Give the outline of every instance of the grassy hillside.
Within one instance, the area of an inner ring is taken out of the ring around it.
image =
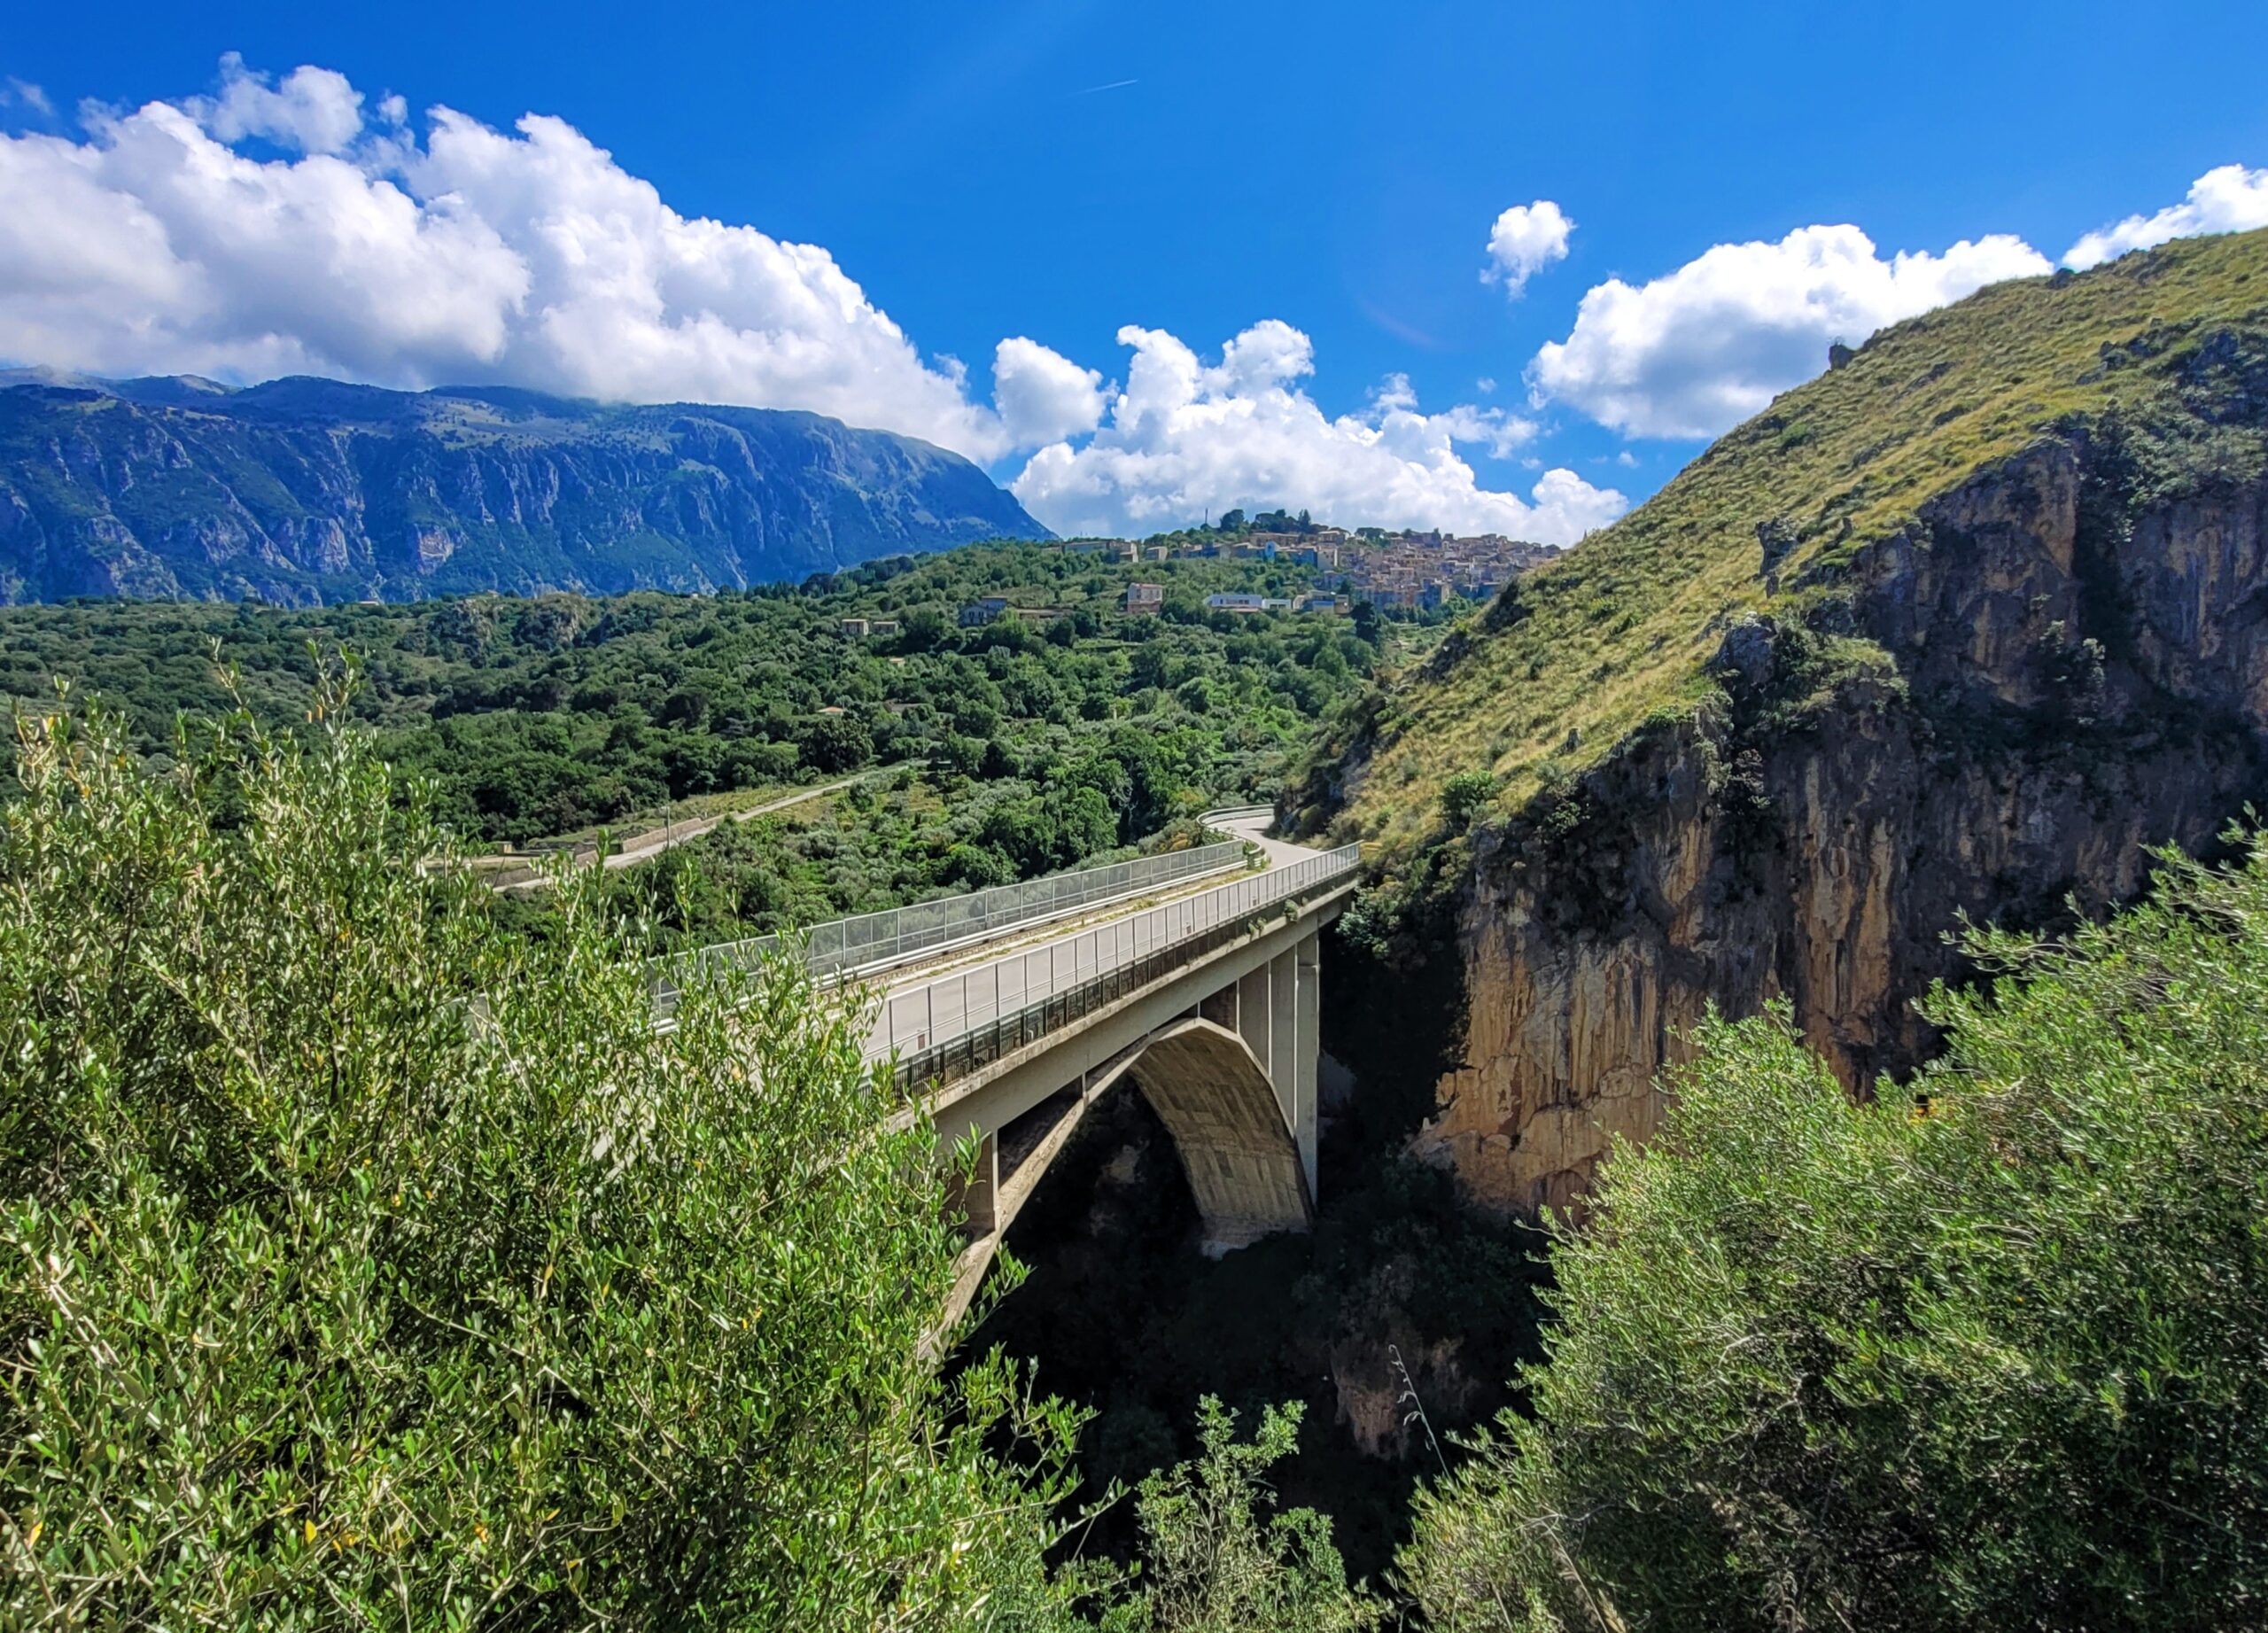
[[[1317,766],[1355,771],[1334,824],[1343,835],[1384,841],[1388,857],[1418,844],[1435,825],[1441,787],[1459,774],[1494,773],[1508,806],[1594,763],[1652,714],[1689,712],[1710,690],[1703,668],[1731,620],[1745,610],[1784,610],[1832,590],[1838,567],[1860,548],[1897,533],[1925,502],[2061,425],[2116,409],[2144,424],[2171,414],[2202,369],[2259,367],[2268,329],[2268,231],[2180,242],[2088,272],[2005,284],[1878,334],[1845,364],[1794,390],[1718,441],[1650,502],[1518,584],[1444,643],[1436,661],[1406,684],[1374,696],[1322,747]],[[2189,423],[2181,432],[2191,471],[2253,456]],[[2207,333],[2238,329],[2236,356],[2199,354]],[[1855,641],[1837,654],[1845,667],[1884,659]],[[1766,533],[1777,559],[1768,577],[1764,566]]]

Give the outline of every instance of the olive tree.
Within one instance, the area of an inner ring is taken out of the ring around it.
[[[657,1025],[641,930],[610,926],[588,888],[567,880],[548,937],[503,934],[430,812],[338,717],[344,691],[330,686],[305,730],[269,735],[240,716],[184,728],[169,767],[138,762],[113,722],[65,707],[19,721],[18,795],[0,811],[0,1614],[7,1625],[427,1629],[633,1626],[856,1629],[1045,1624],[1057,1592],[1041,1567],[1072,1425],[998,1365],[973,1368],[948,1400],[924,1355],[955,1257],[927,1131],[891,1124],[892,1085],[795,961],[689,974],[668,1024]]]
[[[1146,1478],[1135,1497],[1142,1539],[1136,1593],[1117,1602],[1105,1616],[1105,1633],[1359,1633],[1379,1625],[1387,1611],[1384,1602],[1348,1583],[1327,1517],[1306,1507],[1270,1513],[1275,1499],[1265,1472],[1293,1452],[1303,1409],[1299,1403],[1266,1408],[1253,1440],[1237,1439],[1235,1415],[1208,1395],[1198,1406],[1199,1456]]]

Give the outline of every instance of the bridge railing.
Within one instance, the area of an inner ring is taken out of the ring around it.
[[[1200,813],[1199,821],[1208,826],[1217,826],[1223,822],[1242,819],[1265,818],[1273,819],[1276,807],[1267,804],[1249,805],[1211,808]]]
[[[803,937],[810,967],[824,975],[874,968],[968,943],[981,942],[1015,928],[1245,865],[1245,848],[1240,842],[1229,842],[1062,873],[1037,879],[811,926]],[[767,936],[712,945],[687,956],[697,960],[746,961],[779,948],[781,937]]]
[[[886,994],[865,1049],[869,1060],[898,1051],[900,1083],[950,1082],[1052,1032],[1244,933],[1254,914],[1341,879],[1359,867],[1360,845],[1348,845],[1094,927],[1084,932]]]

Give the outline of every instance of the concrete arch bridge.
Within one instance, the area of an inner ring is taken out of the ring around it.
[[[980,1149],[975,1176],[958,1194],[969,1236],[951,1315],[967,1306],[1015,1213],[1088,1108],[1107,1087],[1130,1077],[1171,1135],[1203,1222],[1208,1251],[1220,1252],[1311,1223],[1315,1203],[1321,929],[1343,908],[1356,884],[1360,847],[1323,851],[1263,837],[1271,811],[1252,806],[1207,814],[1231,843],[819,927],[810,934],[812,954],[876,991],[866,1047],[869,1060],[895,1055],[899,1082],[933,1120],[944,1151],[972,1137]]]

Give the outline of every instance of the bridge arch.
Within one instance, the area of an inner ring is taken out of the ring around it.
[[[869,1055],[915,1044],[895,1065],[910,1100],[900,1117],[928,1116],[944,1153],[975,1146],[974,1167],[954,1169],[949,1204],[967,1239],[945,1315],[948,1326],[967,1309],[1011,1224],[1104,1091],[1129,1077],[1164,1125],[1199,1210],[1204,1248],[1215,1256],[1277,1233],[1309,1229],[1314,1217],[1321,993],[1319,932],[1352,893],[1358,852],[1349,845],[1126,916],[893,990],[875,1026]]]
[[[1124,1061],[1125,1069],[1170,1134],[1203,1223],[1207,1252],[1218,1254],[1279,1232],[1307,1229],[1313,1218],[1313,1201],[1298,1147],[1270,1074],[1239,1033],[1206,1018],[1186,1017],[1156,1030]]]

